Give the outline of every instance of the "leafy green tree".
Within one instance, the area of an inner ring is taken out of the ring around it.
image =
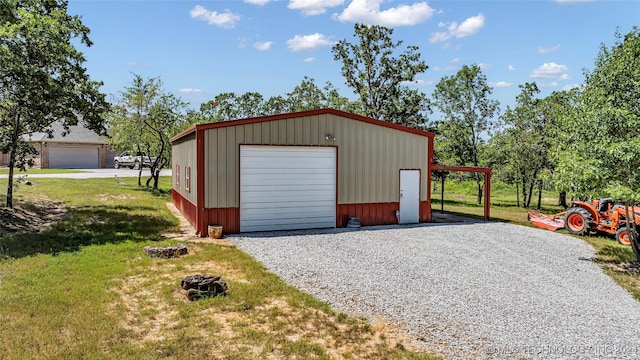
[[[499,164],[498,167],[505,167],[511,174],[503,174],[515,184],[518,198],[518,204],[526,208],[530,206],[535,185],[538,185],[538,198],[540,199],[543,183],[542,175],[544,171],[550,170],[549,151],[554,134],[553,118],[550,111],[544,111],[544,101],[535,97],[541,92],[535,82],[520,85],[521,92],[516,98],[516,106],[512,110],[509,106],[501,118],[504,126],[490,141],[494,146],[489,147],[499,150],[492,153],[495,163]],[[541,206],[540,201],[538,201],[538,208]],[[522,202],[519,201],[522,194]]]
[[[280,95],[276,96],[272,96],[263,104],[264,108],[264,115],[273,115],[278,114],[285,113],[289,111],[290,106],[287,100],[283,96]]]
[[[289,111],[300,111],[316,109],[326,107],[326,99],[323,90],[316,85],[314,79],[305,76],[301,83],[294,88],[290,93],[287,93],[287,100]]]
[[[595,68],[591,71],[585,70],[585,80],[577,105],[563,123],[567,130],[565,140],[557,147],[558,164],[554,175],[556,183],[577,195],[610,196],[617,198],[638,198],[640,191],[640,125],[640,57],[640,28],[634,27],[631,32],[623,36],[617,31],[615,35],[615,43],[608,49],[603,43],[595,60]]]
[[[339,41],[332,49],[335,60],[343,62],[341,72],[347,84],[359,98],[359,103],[361,107],[357,112],[365,116],[414,127],[418,127],[427,121],[427,114],[430,110],[429,103],[426,95],[414,89],[409,88],[407,84],[416,80],[417,75],[426,71],[428,67],[424,61],[420,60],[420,54],[417,46],[407,46],[403,52],[398,54],[397,49],[402,45],[402,41],[393,42],[392,38],[393,30],[382,26],[372,25],[356,24],[354,28],[357,43],[351,43],[346,40]]]
[[[0,152],[9,153],[9,174],[7,190],[6,207],[13,208],[14,168],[22,170],[33,163],[28,159],[36,150],[24,140],[23,136],[36,132],[52,133],[51,124],[59,121],[66,130],[80,122],[100,134],[104,133],[104,112],[109,108],[104,96],[99,90],[101,83],[92,81],[83,66],[85,59],[82,53],[76,49],[76,45],[91,46],[88,28],[82,24],[80,17],[67,14],[67,1],[55,0],[3,0],[0,4],[0,74]]]
[[[164,91],[162,81],[158,78],[143,79],[140,75],[135,74],[132,82],[121,95],[119,102],[115,107],[109,118],[109,144],[118,151],[128,150],[140,154],[145,154],[153,159],[150,168],[150,176],[145,183],[147,187],[153,180],[153,189],[157,189],[160,171],[169,164],[171,149],[169,139],[183,128],[187,118],[185,112],[187,104],[175,96]],[[142,168],[141,166],[138,178],[138,185],[141,186]]]
[[[433,93],[433,103],[442,113],[443,119],[436,122],[438,141],[438,157],[443,161],[455,165],[466,165],[479,166],[482,162],[479,155],[480,149],[485,143],[484,138],[493,126],[493,118],[499,111],[499,101],[488,98],[492,93],[492,89],[489,85],[479,66],[475,65],[470,66],[464,65],[456,75],[442,78]],[[483,188],[481,176],[476,172],[475,177],[478,190],[477,203],[481,204]]]

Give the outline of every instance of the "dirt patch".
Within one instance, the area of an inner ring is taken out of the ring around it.
[[[64,217],[66,210],[62,203],[57,201],[53,201],[45,197],[41,197],[29,203],[14,204],[14,208],[0,208],[0,238],[17,233],[33,233],[41,231]]]

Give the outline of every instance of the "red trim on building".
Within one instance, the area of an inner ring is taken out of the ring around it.
[[[362,226],[385,225],[397,224],[398,220],[396,216],[396,211],[399,211],[399,202],[390,202],[386,203],[345,204],[338,204],[336,212],[336,227],[345,227],[350,217],[358,217]],[[420,201],[420,207],[419,222],[429,222],[431,219],[431,207],[429,201]]]
[[[208,236],[208,226],[205,210],[205,195],[206,191],[205,184],[205,154],[204,131],[199,129],[196,133],[196,200],[197,212],[198,216],[196,220],[197,226],[196,225],[197,234],[201,236]]]
[[[172,189],[172,202],[176,207],[193,226],[197,228],[196,224],[197,214],[197,209],[195,205],[186,198],[181,195],[178,191]]]
[[[202,230],[206,233],[208,232],[208,225],[223,225],[223,234],[232,234],[240,232],[240,208],[216,208],[214,209],[204,209],[205,217],[208,222]]]
[[[196,138],[198,132],[210,129],[250,124],[295,118],[328,114],[351,119],[406,132],[428,137],[432,140],[436,137],[434,133],[408,127],[351,113],[329,108],[324,109],[310,110],[306,111],[287,113],[253,118],[225,121],[199,125],[194,125],[173,137],[169,140],[173,142],[191,133],[196,132]]]

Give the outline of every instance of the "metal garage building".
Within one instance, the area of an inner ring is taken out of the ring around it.
[[[296,229],[345,227],[350,217],[358,217],[363,226],[369,225],[426,222],[431,220],[430,187],[434,134],[333,109],[322,109],[309,111],[199,125],[194,126],[172,138],[173,189],[172,200],[177,207],[196,228],[200,235],[206,236],[208,225],[223,225],[225,233]]]

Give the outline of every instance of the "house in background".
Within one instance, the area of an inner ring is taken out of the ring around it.
[[[427,222],[431,221],[431,199],[430,188],[434,133],[427,132],[332,109],[322,109],[301,112],[199,125],[195,125],[171,139],[173,172],[172,201],[194,226],[199,235],[206,236],[209,225],[222,225],[225,233],[316,228],[345,227],[351,217],[358,217],[363,226],[372,225]]]
[[[34,159],[36,168],[50,168],[87,169],[111,167],[115,152],[110,150],[106,144],[104,136],[100,136],[93,131],[86,128],[80,125],[70,127],[69,132],[66,136],[62,136],[64,129],[60,123],[55,123],[52,125],[53,133],[53,137],[49,138],[47,133],[35,133],[25,136],[25,140],[33,144],[38,154]],[[8,154],[0,154],[0,166],[7,166],[9,162],[9,158]]]

